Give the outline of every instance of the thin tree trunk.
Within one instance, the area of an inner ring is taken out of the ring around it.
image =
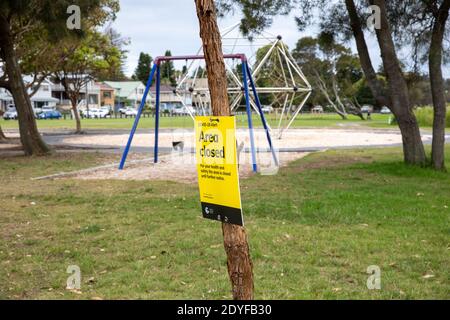
[[[72,109],[76,123],[76,129],[75,133],[79,135],[82,131],[81,126],[81,121],[77,106],[77,99],[75,98],[71,98],[71,103]]]
[[[316,82],[317,86],[322,93],[325,97],[330,105],[332,106],[335,111],[343,120],[347,120],[347,116],[346,113],[340,110],[334,101],[333,102],[328,92],[328,90],[326,84],[323,80],[319,75],[317,71],[316,72],[317,81]]]
[[[376,33],[379,45],[384,68],[387,77],[389,88],[391,104],[390,108],[396,117],[402,134],[403,143],[404,159],[406,163],[416,165],[426,165],[426,157],[418,124],[410,103],[408,88],[401,69],[397,56],[388,20],[385,0],[370,0],[370,3],[379,6],[381,11],[381,29],[376,29]]]
[[[4,133],[0,125],[0,141],[5,141],[7,138]]]
[[[444,80],[442,74],[441,63],[442,65],[443,40],[446,22],[449,16],[450,4],[450,0],[444,0],[438,12],[433,28],[429,56],[429,70],[433,103],[434,109],[433,131],[432,148],[432,164],[435,169],[440,170],[445,170],[445,137],[446,115],[446,106]]]
[[[21,70],[17,60],[13,41],[10,32],[10,26],[8,22],[4,17],[0,15],[0,45],[9,81],[9,90],[13,97],[18,114],[20,137],[23,148],[26,155],[45,155],[49,153],[50,149],[42,139],[38,131],[30,99],[23,82]]]
[[[215,7],[213,0],[195,0],[198,18],[200,25],[200,34],[203,44],[203,50],[205,57],[211,101],[213,115],[222,116],[226,116],[230,115],[230,110],[227,91],[227,81],[224,61],[223,59],[221,38],[217,23]],[[222,228],[225,249],[227,256],[228,273],[231,281],[233,297],[236,300],[249,300],[253,299],[253,270],[245,228],[235,225],[223,223]]]
[[[345,0],[346,7],[349,15],[352,30],[355,40],[360,62],[366,78],[368,86],[369,87],[378,107],[391,106],[389,99],[384,92],[384,87],[381,81],[377,78],[377,74],[373,67],[373,66],[368,49],[358,13],[355,5],[354,0]]]
[[[341,107],[342,113],[345,117],[346,120],[347,118],[347,112],[345,107],[340,98],[336,81],[334,76],[333,75],[332,82],[332,86],[334,94],[336,99],[337,105]]]

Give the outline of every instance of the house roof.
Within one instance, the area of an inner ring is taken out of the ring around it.
[[[160,92],[173,92],[174,89],[175,88],[169,85],[161,84],[160,87]],[[150,87],[150,92],[153,94],[157,93],[156,92],[156,86],[154,85],[152,85],[151,89]]]
[[[96,85],[99,86],[102,91],[111,91],[116,90],[111,86],[106,83],[98,82],[97,81]]]
[[[127,97],[131,95],[135,91],[138,86],[142,85],[143,84],[139,81],[105,81],[104,83],[109,86],[113,88],[117,91],[117,95],[121,97]]]

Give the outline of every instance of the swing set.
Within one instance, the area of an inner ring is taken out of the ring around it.
[[[145,105],[148,94],[153,83],[153,80],[156,73],[155,120],[154,160],[154,163],[158,163],[159,139],[160,96],[160,90],[161,78],[160,71],[161,62],[180,60],[203,60],[206,58],[202,55],[192,55],[188,56],[162,56],[156,57],[147,82],[146,87],[133,125],[119,165],[120,171],[124,168],[127,157]],[[257,172],[256,151],[254,137],[249,86],[250,85],[255,103],[265,131],[268,143],[275,165],[279,165],[277,156],[275,152],[269,130],[261,105],[253,78],[252,73],[247,61],[245,54],[223,54],[224,59],[240,59],[242,67],[243,86],[240,90],[244,92],[248,125],[249,130],[253,172]]]

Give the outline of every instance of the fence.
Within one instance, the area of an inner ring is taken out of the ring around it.
[[[108,116],[106,119],[133,119],[137,116],[133,115],[127,115],[120,113],[112,113],[114,114]],[[159,117],[182,117],[189,116],[189,114],[177,114],[173,113],[161,112]],[[144,112],[141,114],[141,118],[154,118],[155,116],[155,112]],[[73,116],[72,113],[63,113],[62,116],[64,120],[68,119],[73,120]],[[235,112],[235,115],[244,115],[247,113],[243,112]],[[82,115],[80,117],[83,119],[93,119]],[[104,119],[106,118],[101,118]]]

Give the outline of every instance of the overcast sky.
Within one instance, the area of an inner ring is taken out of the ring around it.
[[[126,68],[126,74],[130,76],[134,72],[140,52],[145,52],[153,56],[164,55],[165,50],[170,49],[173,55],[195,54],[198,50],[201,43],[197,18],[195,8],[194,0],[121,0],[121,9],[116,20],[112,26],[124,36],[130,38],[131,43],[128,47],[129,51]],[[276,35],[281,34],[285,42],[290,48],[294,47],[296,42],[300,37],[308,35],[315,36],[315,29],[310,29],[301,34],[297,29],[293,16],[275,18],[272,27],[268,31]],[[373,38],[368,40],[370,52],[375,66],[378,67],[381,61],[377,45]],[[239,22],[239,15],[219,20],[219,28],[224,28]],[[444,73],[450,78],[450,68],[444,66]],[[355,50],[353,42],[351,47]]]

